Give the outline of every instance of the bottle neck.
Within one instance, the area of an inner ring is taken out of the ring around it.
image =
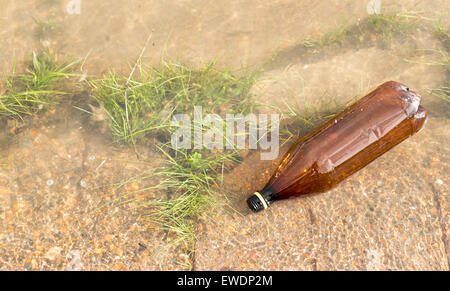
[[[262,190],[258,192],[256,192],[251,196],[248,198],[247,203],[250,209],[255,212],[258,212],[262,210],[266,209],[276,200],[276,196],[273,190],[269,185],[268,187],[266,187]]]

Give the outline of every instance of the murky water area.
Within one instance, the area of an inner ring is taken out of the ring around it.
[[[385,81],[394,80],[405,84],[422,95],[422,105],[429,111],[429,121],[424,129],[327,193],[281,202],[263,213],[251,214],[244,203],[248,195],[264,186],[289,143],[281,147],[279,159],[261,162],[258,150],[241,155],[243,161],[224,173],[214,195],[227,202],[214,215],[197,219],[195,248],[189,250],[176,243],[177,237],[154,227],[151,221],[142,219],[142,201],[170,199],[170,193],[146,189],[159,184],[159,179],[132,179],[144,174],[149,176],[166,158],[154,148],[151,137],[134,147],[113,143],[105,119],[82,111],[94,104],[89,91],[78,82],[72,93],[62,96],[54,107],[22,119],[0,118],[0,270],[171,270],[175,269],[222,270],[449,270],[449,167],[450,109],[448,101],[432,93],[449,84],[450,41],[448,37],[450,3],[444,0],[422,1],[249,1],[160,1],[78,1],[60,0],[22,1],[0,0],[0,74],[4,77],[16,72],[25,72],[32,51],[45,51],[82,59],[80,79],[100,77],[111,70],[126,75],[145,47],[141,61],[157,67],[163,57],[192,66],[215,60],[219,68],[249,67],[261,72],[251,92],[262,106],[260,110],[269,113],[274,107],[293,108],[300,114],[308,114],[313,108],[319,111],[334,110],[331,104],[342,104],[363,96]],[[369,22],[368,2],[380,3],[382,15],[402,15],[402,22]]]

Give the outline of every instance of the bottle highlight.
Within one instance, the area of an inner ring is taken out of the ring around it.
[[[346,178],[353,174],[410,136],[421,130],[427,121],[427,112],[420,104],[421,96],[404,85],[393,81],[389,81],[379,86],[373,91],[306,135],[295,142],[287,152],[265,187],[248,198],[247,203],[252,211],[257,212],[267,208],[275,201],[303,195],[324,192],[331,189]]]

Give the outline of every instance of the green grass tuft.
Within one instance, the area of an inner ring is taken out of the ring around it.
[[[213,187],[218,186],[219,177],[222,171],[229,167],[237,160],[233,152],[210,155],[206,153],[194,152],[189,153],[184,150],[175,150],[170,148],[170,146],[166,146],[166,150],[161,148],[161,151],[167,156],[167,165],[154,174],[163,181],[153,188],[160,189],[170,194],[173,198],[163,201],[150,201],[144,204],[149,208],[149,212],[146,218],[168,232],[176,235],[175,240],[171,243],[182,243],[188,250],[192,249],[195,236],[195,221],[198,217],[209,214],[217,208],[217,199],[212,195]],[[172,151],[172,154],[167,153],[167,149]]]
[[[403,35],[409,32],[416,27],[421,20],[419,15],[412,13],[402,13],[398,14],[377,14],[371,15],[361,23],[349,25],[346,21],[339,25],[331,31],[318,38],[307,38],[302,42],[302,46],[307,49],[316,52],[319,50],[330,47],[343,47],[350,43],[357,43],[365,39],[371,39],[371,36],[380,41],[384,46],[389,46],[395,36]]]
[[[177,64],[164,62],[161,68],[147,68],[138,63],[129,78],[112,73],[101,79],[90,81],[94,96],[109,118],[109,123],[114,139],[119,142],[134,143],[144,140],[147,136],[158,137],[160,144],[157,149],[166,157],[165,166],[157,169],[153,174],[143,179],[158,177],[161,182],[152,189],[169,195],[170,199],[162,201],[149,201],[143,204],[149,209],[145,218],[176,237],[171,243],[184,245],[188,250],[192,249],[195,236],[195,219],[217,208],[217,201],[212,192],[220,179],[220,175],[237,161],[237,154],[236,150],[218,151],[213,153],[203,149],[173,149],[170,143],[170,136],[178,128],[171,125],[172,115],[179,113],[193,115],[195,106],[202,106],[204,114],[214,113],[223,116],[228,113],[239,113],[244,115],[253,111],[255,107],[249,92],[256,78],[254,73],[248,74],[243,70],[239,75],[227,70],[216,69],[212,63],[200,68],[192,68]],[[204,132],[210,128],[203,126]]]
[[[7,78],[4,84],[5,88],[4,92],[0,92],[0,116],[21,118],[25,115],[30,115],[41,109],[48,107],[55,103],[59,97],[67,93],[59,89],[59,81],[72,76],[71,72],[76,61],[68,63],[59,63],[56,56],[48,52],[38,55],[33,51],[31,59],[31,65],[25,73],[15,75],[15,68],[13,71],[13,75]]]
[[[397,14],[390,15],[386,14],[374,14],[369,16],[367,25],[370,31],[376,35],[381,37],[381,39],[385,45],[389,45],[393,38],[397,35],[406,33],[412,30],[420,20],[420,18],[418,15],[410,13],[401,13]]]
[[[254,106],[250,100],[249,91],[254,81],[254,76],[235,76],[228,70],[216,70],[212,63],[200,69],[165,62],[161,69],[149,68],[139,65],[136,76],[130,79],[111,73],[102,79],[90,82],[94,96],[104,109],[110,119],[110,125],[115,141],[131,142],[140,140],[147,134],[169,130],[172,115],[178,113],[192,113],[194,106],[203,106],[206,113],[249,113]]]

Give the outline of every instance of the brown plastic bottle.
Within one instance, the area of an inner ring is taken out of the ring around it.
[[[324,192],[334,187],[340,182],[365,166],[407,138],[420,130],[425,124],[427,117],[427,112],[420,104],[421,97],[407,87],[397,82],[390,81],[383,84],[361,99],[341,112],[337,115],[294,143],[285,155],[275,172],[263,190],[254,193],[247,201],[249,208],[255,212],[265,209],[275,201],[301,195]]]

